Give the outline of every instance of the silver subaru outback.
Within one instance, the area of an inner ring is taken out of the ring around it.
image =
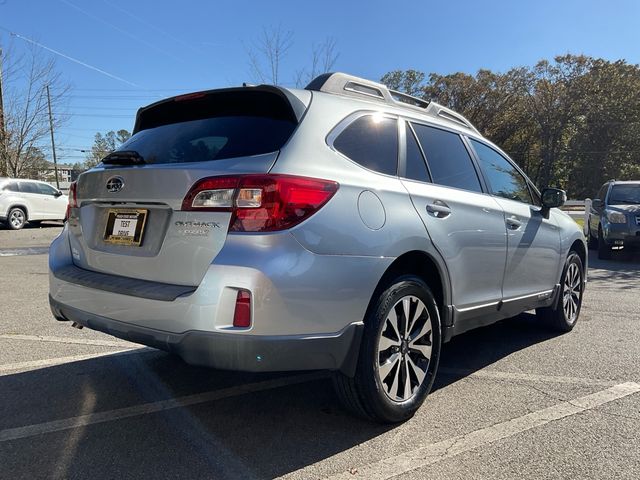
[[[442,344],[459,333],[534,309],[540,320],[564,332],[572,329],[579,318],[588,254],[580,228],[558,208],[567,198],[562,190],[546,189],[541,194],[504,152],[483,137],[464,117],[440,105],[387,89],[384,85],[340,73],[322,75],[300,90],[263,85],[205,91],[166,99],[139,110],[131,139],[80,178],[70,191],[68,221],[50,249],[50,304],[55,318],[177,354],[190,364],[256,372],[325,369],[334,371],[336,390],[348,409],[383,423],[407,420],[419,408],[433,385]]]

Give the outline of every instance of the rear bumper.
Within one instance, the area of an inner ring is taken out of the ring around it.
[[[57,319],[73,321],[92,329],[126,340],[178,354],[186,363],[220,369],[259,372],[326,369],[333,370],[340,370],[352,376],[356,365],[363,325],[359,323],[350,324],[338,333],[322,335],[268,336],[238,335],[204,331],[189,331],[177,334],[142,327],[100,316],[65,305],[55,300],[50,295],[49,299],[52,312]]]
[[[346,373],[353,371],[359,347],[359,332],[372,294],[378,281],[393,259],[386,257],[358,257],[315,254],[303,248],[291,234],[256,236],[230,236],[213,264],[209,265],[202,282],[195,288],[137,280],[89,271],[74,266],[66,229],[51,243],[49,259],[50,303],[56,318],[75,322],[120,338],[176,353],[189,363],[225,369],[252,371],[272,371],[318,369],[340,370]],[[251,291],[252,324],[250,328],[239,328],[232,326],[238,288]]]

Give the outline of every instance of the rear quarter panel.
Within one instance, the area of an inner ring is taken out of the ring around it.
[[[358,109],[350,99],[324,95],[319,98],[315,95],[307,114],[296,133],[282,151],[271,172],[306,176],[337,181],[340,186],[335,196],[317,213],[308,220],[292,230],[293,235],[304,247],[317,254],[394,257],[411,250],[432,250],[432,244],[405,188],[397,177],[384,175],[367,170],[327,146],[326,137],[336,124]],[[376,104],[367,104],[361,110],[387,111]]]

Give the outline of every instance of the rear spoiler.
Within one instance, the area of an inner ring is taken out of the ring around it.
[[[308,106],[295,95],[287,89],[268,85],[237,87],[196,92],[164,99],[139,109],[137,113],[133,133],[167,124],[225,115],[243,115],[272,116],[276,118],[286,119],[299,123]]]

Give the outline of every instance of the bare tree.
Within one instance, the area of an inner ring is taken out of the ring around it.
[[[14,55],[14,49],[10,48],[4,59],[4,115],[5,119],[4,168],[9,176],[19,177],[31,174],[36,166],[42,163],[42,156],[38,147],[44,143],[49,133],[49,126],[46,91],[46,85],[50,87],[52,110],[59,113],[71,87],[62,81],[60,73],[56,69],[55,61],[44,55],[42,51],[32,46],[20,55]],[[55,130],[69,118],[65,115],[59,114],[54,116],[53,125]]]
[[[267,83],[278,85],[281,80],[280,75],[280,70],[282,62],[293,44],[293,32],[289,31],[284,31],[280,25],[277,28],[263,29],[262,33],[256,42],[247,49],[247,53],[249,58],[249,66],[252,74],[256,80],[262,83]]]
[[[297,87],[302,88],[317,76],[324,73],[330,72],[333,68],[338,59],[339,55],[336,51],[336,43],[335,39],[331,37],[327,37],[323,42],[312,46],[312,61],[309,69],[304,68],[296,72],[296,79],[295,83]]]

